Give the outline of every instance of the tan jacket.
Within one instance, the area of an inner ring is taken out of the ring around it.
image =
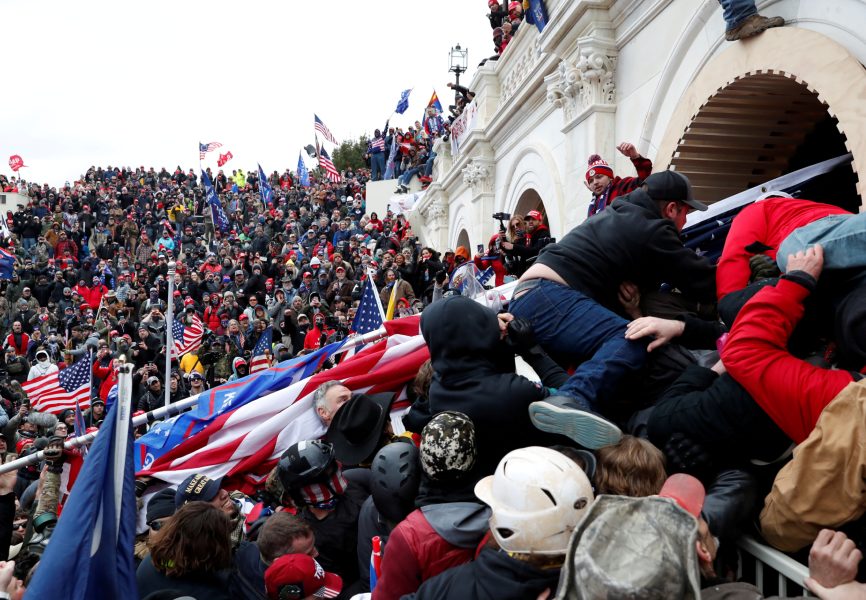
[[[760,516],[762,532],[769,543],[786,553],[796,551],[813,542],[822,528],[838,529],[841,525],[856,520],[866,512],[866,383],[865,379],[845,387],[824,409],[815,427],[806,440],[794,449],[793,459],[780,470]]]

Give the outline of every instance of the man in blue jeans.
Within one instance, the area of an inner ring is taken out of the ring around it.
[[[560,241],[545,247],[534,264],[524,273],[513,293],[508,312],[531,322],[538,342],[546,351],[569,356],[582,362],[575,372],[557,391],[558,395],[530,404],[530,416],[535,426],[544,431],[566,435],[585,447],[597,448],[618,442],[622,434],[616,426],[597,414],[615,395],[623,378],[639,370],[646,360],[646,342],[625,340],[627,321],[620,314],[619,294],[622,282],[634,282],[641,290],[657,290],[662,283],[667,283],[692,300],[712,304],[715,300],[715,272],[709,261],[683,246],[679,234],[690,210],[706,210],[706,206],[694,199],[688,178],[671,170],[649,175],[642,187],[616,200],[603,212],[575,228]]]
[[[725,40],[730,41],[735,41],[759,34],[769,28],[783,26],[785,20],[780,17],[765,17],[758,14],[754,0],[719,0],[723,10],[723,15],[726,22],[726,29]]]

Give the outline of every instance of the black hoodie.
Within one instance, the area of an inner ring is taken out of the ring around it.
[[[478,457],[474,471],[478,479],[494,472],[499,460],[511,450],[532,445],[546,446],[561,442],[564,438],[545,434],[535,428],[529,418],[528,405],[550,395],[550,389],[514,373],[514,352],[501,341],[498,320],[493,311],[466,297],[456,296],[433,303],[422,312],[421,327],[423,336],[429,347],[434,374],[429,393],[429,407],[431,416],[446,411],[457,411],[465,414],[474,422]]]

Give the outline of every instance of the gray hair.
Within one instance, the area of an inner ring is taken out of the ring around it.
[[[316,390],[314,396],[315,409],[325,409],[325,396],[328,391],[334,387],[343,384],[340,380],[332,380],[322,383]]]

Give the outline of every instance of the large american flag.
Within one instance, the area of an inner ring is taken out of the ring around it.
[[[178,445],[152,462],[147,468],[137,472],[138,476],[151,476],[177,485],[188,475],[201,473],[213,478],[225,476],[227,489],[240,489],[249,493],[259,488],[284,451],[298,441],[320,438],[327,431],[314,409],[314,392],[322,382],[338,379],[351,390],[371,394],[387,392],[398,394],[398,401],[392,408],[392,424],[397,432],[402,429],[399,417],[405,407],[405,385],[413,380],[421,366],[430,356],[419,330],[420,315],[386,322],[390,335],[386,342],[370,345],[361,352],[331,369],[326,370],[223,414],[202,430],[186,438]]]
[[[205,144],[199,143],[200,159],[202,161],[205,157],[206,153],[210,152],[222,146],[222,144],[218,142],[212,142]]]
[[[326,176],[331,182],[340,182],[342,178],[324,148],[319,148],[319,165],[325,170]]]
[[[323,135],[324,138],[334,144],[338,144],[337,140],[335,139],[333,135],[318,116],[314,114],[314,129]]]
[[[262,333],[253,350],[248,373],[252,373],[269,368],[270,366],[268,359],[265,355],[265,350],[271,350],[272,338],[272,327],[267,327]]]
[[[361,334],[365,334],[378,329],[382,326],[384,319],[384,314],[380,298],[376,292],[372,277],[368,275],[357,311],[354,319],[352,323],[352,330],[356,333]]]
[[[193,313],[190,325],[185,325],[183,316],[173,318],[172,327],[173,345],[172,356],[179,358],[189,352],[196,350],[201,346],[204,328],[201,320],[196,313]]]
[[[57,414],[66,409],[75,409],[77,402],[85,411],[90,405],[90,399],[91,365],[89,356],[85,356],[70,366],[60,371],[41,376],[21,385],[24,390],[30,402],[32,408],[38,411]]]

